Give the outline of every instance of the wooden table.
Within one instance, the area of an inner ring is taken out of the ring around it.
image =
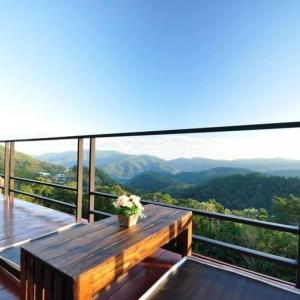
[[[120,227],[116,216],[111,217],[104,220],[86,225],[79,228],[69,230],[59,235],[35,242],[31,245],[21,247],[21,277],[22,299],[26,300],[37,299],[65,300],[72,299],[91,299],[93,295],[115,280],[135,265],[163,246],[172,243],[176,252],[186,255],[191,255],[192,231],[192,212],[152,205],[147,205],[145,209],[146,219],[140,221],[137,225],[130,228]]]

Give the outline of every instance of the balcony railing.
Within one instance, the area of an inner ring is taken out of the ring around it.
[[[95,197],[103,197],[109,199],[115,199],[116,195],[95,191],[95,176],[96,166],[95,162],[96,144],[96,139],[107,138],[148,136],[171,135],[181,134],[204,133],[229,132],[283,129],[300,128],[300,122],[287,122],[285,123],[277,123],[230,126],[199,128],[171,130],[150,131],[87,135],[54,137],[5,140],[0,142],[5,144],[4,159],[4,174],[0,174],[4,179],[4,186],[0,186],[4,191],[4,196],[14,197],[14,193],[35,198],[36,199],[60,205],[64,207],[74,209],[77,221],[82,220],[83,196],[83,144],[84,140],[89,140],[89,163],[88,216],[89,222],[93,222],[95,215],[106,217],[112,215],[106,212],[95,210]],[[15,176],[15,143],[42,141],[55,141],[58,140],[77,140],[77,186],[73,187],[20,177]],[[163,206],[178,208],[191,211],[196,215],[212,219],[227,221],[283,232],[290,233],[298,236],[298,252],[296,260],[255,250],[213,239],[197,235],[193,235],[193,241],[204,243],[214,247],[218,247],[236,252],[245,255],[258,258],[295,269],[296,273],[296,287],[300,288],[300,227],[275,223],[251,219],[232,215],[228,215],[201,210],[155,202],[145,199],[142,201],[146,204],[150,203]],[[76,193],[76,203],[74,204],[22,191],[15,188],[15,181],[25,182],[40,185],[45,185],[50,187],[72,191]]]

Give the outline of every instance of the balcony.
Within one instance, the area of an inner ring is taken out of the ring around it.
[[[115,137],[222,132],[300,128],[300,122],[290,123],[265,124],[193,129],[147,132],[140,132],[83,136],[62,137],[1,141],[5,144],[4,153],[4,174],[0,174],[4,179],[2,188],[4,196],[0,200],[3,217],[0,223],[1,245],[0,260],[1,264],[0,291],[0,299],[19,299],[22,267],[20,262],[21,248],[27,249],[31,244],[48,243],[60,236],[63,237],[71,232],[80,232],[81,228],[94,224],[106,224],[110,218],[114,218],[109,211],[99,210],[96,205],[100,198],[109,201],[117,196],[107,192],[95,191],[95,171],[96,139]],[[182,299],[193,296],[197,299],[202,296],[206,299],[219,299],[221,294],[224,299],[298,299],[300,294],[300,265],[299,260],[300,250],[299,237],[300,231],[298,226],[282,224],[214,212],[143,199],[143,203],[148,206],[185,212],[192,212],[193,217],[217,220],[223,223],[229,222],[276,231],[298,236],[298,252],[297,257],[285,257],[237,245],[203,236],[198,231],[194,231],[191,237],[194,252],[189,254],[191,261],[182,263],[182,253],[177,252],[172,243],[174,237],[170,235],[168,243],[141,259],[136,258],[136,264],[127,269],[124,262],[124,271],[116,276],[112,282],[93,295],[93,299],[151,299],[167,299],[174,296],[174,287],[178,287],[175,294]],[[15,145],[19,143],[58,140],[73,140],[77,141],[76,187],[68,186],[58,183],[44,182],[37,179],[15,176]],[[231,253],[266,261],[289,268],[295,274],[296,282],[288,282],[214,259],[206,255],[198,255],[196,244],[206,248],[223,249]],[[42,186],[47,186],[60,190],[67,190],[74,196],[74,200],[57,199],[23,190],[17,185],[21,182]],[[84,171],[83,144],[85,140],[89,141],[88,191],[84,191]],[[18,199],[22,197],[34,199],[40,204]],[[181,292],[192,291],[190,295]],[[59,296],[53,296],[52,299],[59,299]],[[39,204],[47,205],[51,207],[44,207]],[[87,203],[83,202],[86,195]]]

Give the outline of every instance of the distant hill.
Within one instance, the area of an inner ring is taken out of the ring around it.
[[[175,173],[176,170],[169,166],[168,162],[162,159],[153,156],[147,155],[131,155],[122,153],[115,151],[102,151],[96,150],[96,167],[103,169],[107,173],[113,177],[121,180],[130,178],[146,171],[150,171],[167,172]],[[68,151],[70,152],[54,153],[44,154],[37,156],[38,159],[49,162],[55,164],[63,165],[67,167],[71,167],[77,164],[76,158],[77,156],[75,151]],[[84,163],[86,167],[88,164],[88,151],[84,151]]]
[[[52,175],[56,175],[65,171],[67,167],[60,165],[51,163],[43,161],[26,154],[19,152],[15,152],[16,165],[15,170],[15,175],[20,177],[29,178],[35,179],[41,175],[38,173],[48,173]],[[118,184],[113,178],[104,171],[100,169],[96,169],[95,176],[95,184],[99,186],[105,185],[112,186]],[[76,181],[77,173],[76,168],[72,162],[69,163],[71,167],[68,172],[68,181]],[[0,173],[4,173],[4,147],[0,145]],[[84,176],[83,177],[84,182],[84,186],[88,187],[88,168],[84,166],[83,172]],[[65,153],[65,156],[68,157],[68,154]]]
[[[216,160],[212,159],[195,157],[196,158],[179,158],[172,160],[168,161],[169,165],[173,168],[179,172],[199,172],[213,168],[220,167],[230,167],[231,162],[230,161],[222,160]]]
[[[96,168],[95,173],[95,183],[96,187],[99,186],[111,186],[119,184],[110,176],[104,171]],[[83,167],[83,186],[88,189],[89,181],[89,171],[87,167]],[[72,181],[76,181],[77,179],[77,170],[76,166],[73,166],[73,167],[69,169],[68,178],[68,180]]]
[[[187,184],[197,185],[202,184],[202,185],[207,183],[213,179],[217,177],[223,177],[232,175],[236,174],[240,174],[242,175],[251,173],[252,171],[248,169],[239,168],[223,167],[215,167],[217,168],[213,168],[200,172],[184,172],[178,173],[174,175],[171,175],[176,181]]]
[[[270,172],[282,170],[291,170],[300,169],[300,160],[287,159],[283,158],[271,158],[267,159],[263,158],[255,158],[251,159],[241,159],[233,160],[232,163],[232,167],[240,167],[253,170],[259,172]]]
[[[254,159],[220,160],[209,159],[205,158],[180,158],[172,160],[165,160],[154,156],[146,155],[132,155],[114,151],[104,151],[96,150],[96,167],[101,168],[111,176],[121,181],[129,179],[146,171],[151,171],[164,173],[165,172],[173,174],[185,172],[199,172],[221,167],[226,168],[234,168],[247,169],[251,171],[264,173],[277,172],[282,170],[286,171],[295,170],[300,170],[300,160],[293,160],[281,158],[264,159],[266,158]],[[76,151],[70,151],[68,152],[44,154],[36,157],[37,159],[52,163],[69,167],[76,165]],[[87,167],[88,164],[88,151],[84,151],[84,162]]]
[[[281,170],[269,172],[267,172],[267,174],[272,175],[287,177],[295,177],[300,178],[300,169],[293,169],[289,170]]]
[[[300,160],[295,160],[280,158],[259,158],[247,159],[225,160],[218,160],[203,158],[180,158],[169,161],[170,166],[177,170],[185,171],[190,172],[197,172],[217,167],[221,167],[242,168],[247,169],[258,172],[269,172],[281,170],[291,170],[300,169]]]
[[[272,201],[275,195],[278,196],[286,197],[292,194],[296,196],[300,196],[300,179],[296,178],[288,178],[277,176],[269,176],[258,173],[251,173],[244,175],[234,175],[223,177],[219,177],[214,179],[205,185],[200,185],[174,192],[173,196],[180,198],[190,198],[202,200],[214,199],[226,207],[232,209],[242,209],[254,207],[257,208],[265,208],[271,211]]]
[[[41,172],[53,174],[57,174],[62,172],[66,169],[64,168],[66,167],[39,160],[29,155],[21,153],[22,152],[15,152],[16,167],[15,168],[15,176],[30,178],[35,178],[39,172]],[[0,159],[0,172],[2,173],[4,169],[4,160],[5,159]],[[4,158],[4,147],[0,145],[0,158]]]
[[[229,176],[235,174],[248,174],[252,172],[246,169],[236,168],[229,168],[219,167],[200,172],[183,172],[175,174],[159,172],[147,171],[141,174],[137,175],[127,182],[128,186],[138,192],[142,193],[153,192],[157,191],[174,194],[174,192],[193,186],[206,184],[207,183],[215,178],[220,177]]]
[[[169,173],[162,173],[150,171],[146,171],[141,174],[134,177],[130,180],[127,184],[130,188],[139,193],[144,193],[158,191],[162,191],[166,193],[170,192],[174,192],[176,190],[180,190],[189,187],[189,185],[176,181]]]
[[[68,152],[52,153],[48,153],[36,156],[37,159],[49,162],[55,164],[62,165],[68,167],[72,167],[77,164],[77,155],[76,151],[66,151]],[[127,157],[129,155],[114,151],[96,151],[96,153],[97,163],[99,167],[108,165],[117,161],[119,161]],[[89,152],[86,149],[84,152],[84,163],[87,167],[88,163]]]
[[[176,171],[171,167],[169,166],[167,162],[159,158],[151,156],[145,155],[130,155],[112,163],[106,165],[102,167],[107,173],[116,178],[130,178],[138,174],[140,174],[146,171],[167,172],[173,173]],[[97,161],[98,163],[98,158]],[[101,163],[101,159],[100,160]]]

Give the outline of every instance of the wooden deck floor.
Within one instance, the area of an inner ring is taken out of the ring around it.
[[[21,242],[45,235],[55,231],[60,228],[74,223],[75,219],[74,216],[48,208],[29,202],[18,199],[9,200],[4,199],[3,195],[0,195],[0,251],[2,251],[6,248]],[[19,287],[9,279],[8,279],[3,271],[0,271],[0,300],[14,300],[19,299]]]
[[[48,208],[32,203],[18,199],[8,200],[4,199],[0,194],[0,250],[6,247],[22,241],[38,237],[56,230],[61,227],[71,224],[75,222],[74,216]]]
[[[3,216],[0,220],[0,252],[4,248],[13,244],[26,240],[36,238],[54,231],[61,227],[74,223],[74,217],[67,214],[24,201],[17,199],[10,201],[4,200],[0,194],[0,216]],[[106,299],[113,300],[136,300],[148,289],[169,269],[177,262],[181,259],[180,255],[161,249],[134,267],[126,274],[116,280],[116,281],[94,296],[94,300]],[[10,281],[4,271],[0,269],[0,300],[15,300],[20,299],[19,291],[20,291],[19,285]],[[210,289],[214,289],[219,279],[215,273],[211,278]],[[230,266],[204,257],[197,257],[209,261],[213,264],[216,263],[220,266],[224,265],[225,269]],[[269,279],[277,286],[282,283]],[[199,282],[195,283],[195,289],[199,288]],[[241,274],[248,271],[240,269]],[[226,278],[230,281],[228,276],[223,274]],[[293,288],[286,285],[286,288]],[[262,279],[266,280],[266,276]]]

